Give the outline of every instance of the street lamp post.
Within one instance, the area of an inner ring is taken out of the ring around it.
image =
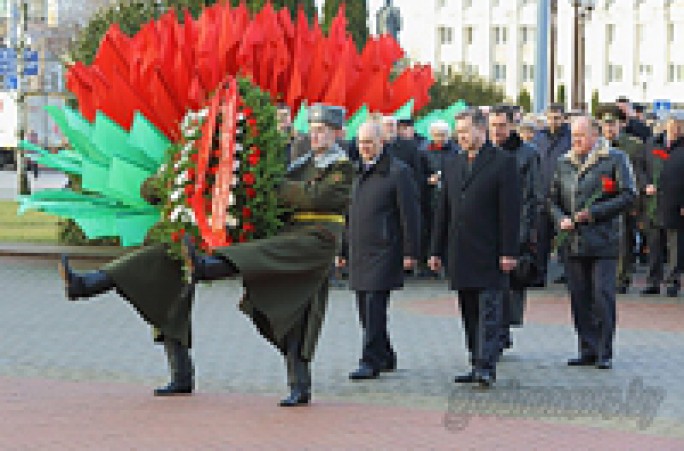
[[[585,110],[586,105],[585,100],[586,67],[585,64],[585,27],[586,21],[590,13],[595,8],[596,0],[570,0],[574,10],[573,51],[572,93],[572,108],[578,110]]]
[[[23,84],[23,78],[25,63],[24,58],[24,54],[26,47],[26,35],[28,20],[28,3],[22,0],[19,4],[19,21],[17,29],[17,36],[18,44],[16,49],[17,63],[17,88],[16,92],[17,98],[17,115],[18,123],[17,132],[18,140],[16,150],[17,191],[21,195],[25,195],[30,194],[30,187],[27,174],[24,155],[21,149],[21,143],[25,137],[25,117],[26,113],[25,96]]]

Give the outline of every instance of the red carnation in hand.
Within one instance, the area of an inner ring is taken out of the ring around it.
[[[617,188],[615,180],[611,179],[610,177],[604,176],[601,178],[603,190],[606,193],[611,194],[616,192]]]
[[[245,184],[249,186],[251,186],[255,184],[256,180],[256,178],[254,174],[250,172],[248,172],[243,174],[242,179]]]
[[[175,231],[171,234],[171,238],[174,243],[176,243],[180,241],[180,233],[177,231]]]
[[[242,217],[247,220],[248,218],[249,220],[252,216],[252,210],[248,207],[243,207],[242,212]]]
[[[245,233],[254,233],[256,230],[254,224],[248,222],[243,224],[242,231]]]
[[[667,152],[662,149],[654,149],[652,152],[653,155],[662,160],[668,160],[670,156]]]
[[[256,191],[254,188],[248,187],[245,191],[246,197],[249,199],[254,199],[256,196]]]

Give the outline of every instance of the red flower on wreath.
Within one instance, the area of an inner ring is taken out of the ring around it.
[[[247,107],[245,107],[242,111],[246,118],[250,118],[253,114],[253,110],[251,108]]]
[[[242,180],[246,185],[251,186],[255,184],[256,180],[256,178],[254,174],[250,172],[243,173]]]
[[[191,167],[192,168],[189,168],[187,173],[190,180],[194,179],[196,174],[195,169]]]
[[[191,196],[194,190],[194,187],[190,184],[189,184],[185,186],[184,191],[185,195],[187,196]]]
[[[661,149],[654,149],[652,152],[653,155],[662,160],[668,160],[670,156],[665,150]]]
[[[611,179],[610,177],[604,176],[601,180],[602,182],[603,192],[610,194],[615,193],[617,190],[617,186],[615,180]]]
[[[251,218],[252,216],[252,210],[248,207],[243,207],[242,212],[242,218],[246,220]]]
[[[249,199],[254,199],[256,196],[256,190],[253,188],[249,187],[245,189],[245,191],[246,197]]]
[[[247,159],[249,164],[252,166],[255,166],[259,164],[260,160],[260,155],[255,153],[253,153],[249,155]]]
[[[253,223],[247,222],[243,224],[242,231],[247,234],[248,233],[253,233],[257,230],[256,229]]]
[[[199,154],[197,153],[195,153],[191,155],[190,158],[192,162],[197,163],[199,158]]]

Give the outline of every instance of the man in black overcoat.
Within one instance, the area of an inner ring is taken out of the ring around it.
[[[419,254],[420,222],[419,195],[411,170],[404,164],[390,155],[382,145],[379,128],[376,124],[368,123],[361,126],[358,141],[361,159],[353,186],[348,216],[348,225],[342,256],[337,258],[337,267],[349,265],[349,287],[356,292],[360,322],[363,332],[363,350],[358,369],[348,376],[353,380],[369,379],[377,377],[381,371],[393,371],[396,367],[396,355],[390,342],[387,326],[387,314],[390,291],[402,288],[404,280],[404,271],[413,267]]]
[[[457,131],[459,144],[463,152],[445,160],[442,177],[442,189],[436,204],[429,265],[433,271],[441,270],[443,257],[447,257],[447,272],[451,289],[457,290],[466,336],[467,345],[470,352],[472,369],[468,374],[455,378],[456,382],[477,382],[483,387],[490,387],[496,379],[495,367],[498,356],[503,293],[507,286],[509,273],[516,265],[520,247],[520,182],[516,158],[486,141],[487,121],[479,110],[467,110],[457,117]]]

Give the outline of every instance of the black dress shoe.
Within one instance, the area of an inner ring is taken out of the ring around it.
[[[154,395],[161,397],[166,396],[189,395],[193,393],[193,385],[182,385],[175,382],[170,382],[167,386],[158,388],[154,390]]]
[[[661,290],[660,291],[660,286],[650,285],[652,286],[648,286],[642,290],[641,290],[640,294],[643,295],[659,295]]]
[[[475,382],[478,384],[479,388],[487,389],[493,386],[496,379],[495,373],[490,370],[476,370],[474,374]]]
[[[309,404],[311,396],[309,391],[298,388],[293,388],[290,393],[288,397],[280,401],[279,406],[284,407],[292,407]]]
[[[561,274],[561,275],[557,277],[554,281],[554,284],[565,284],[567,283],[567,279],[565,275],[566,274]]]
[[[603,358],[596,361],[596,368],[601,369],[611,369],[612,367],[612,360],[609,358]]]
[[[576,358],[568,360],[567,363],[568,366],[591,366],[595,365],[597,361],[596,357],[585,356],[581,356],[578,358]]]
[[[396,358],[392,358],[388,360],[387,360],[384,365],[380,368],[379,367],[379,372],[392,372],[396,370],[397,368],[397,362]]]
[[[354,371],[349,374],[349,379],[354,380],[361,380],[374,379],[379,376],[379,371],[367,365],[362,364],[358,369]]]
[[[454,381],[456,383],[472,383],[476,382],[476,377],[475,372],[476,371],[472,370],[470,372],[462,375],[459,375],[455,376]]]
[[[680,287],[677,285],[669,285],[666,290],[666,295],[669,297],[678,297]]]

